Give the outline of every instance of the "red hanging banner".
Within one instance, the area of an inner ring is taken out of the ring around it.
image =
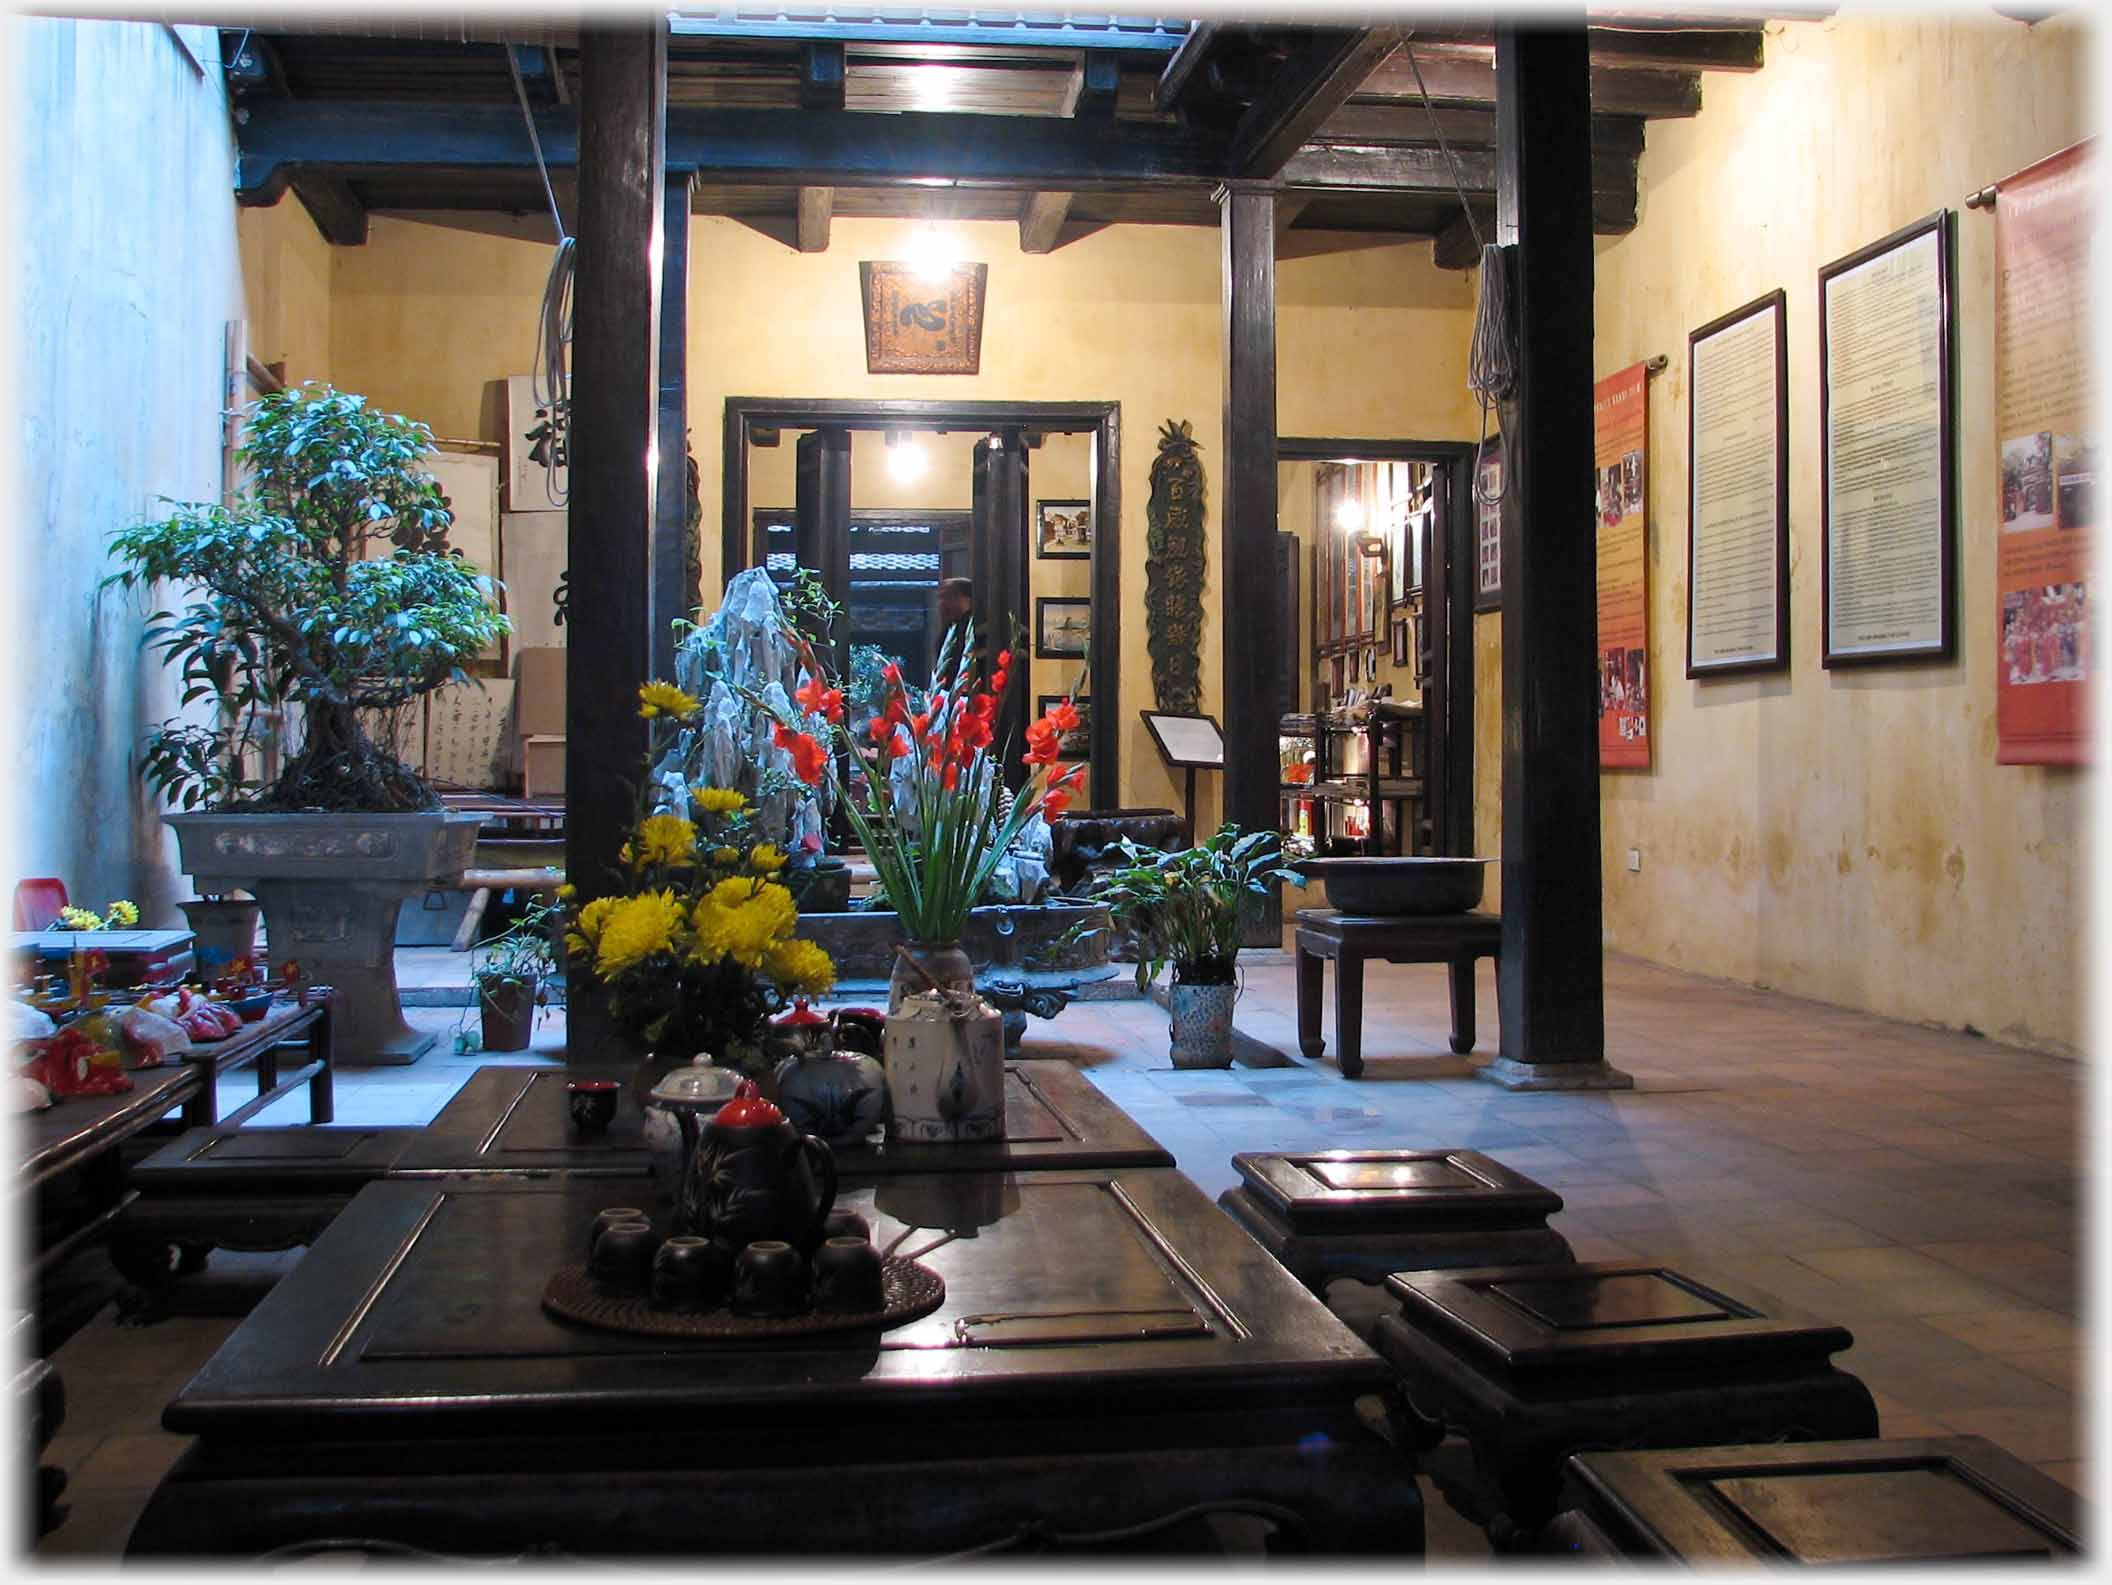
[[[1647,443],[1647,387],[1645,365],[1640,362],[1597,383],[1594,394],[1597,558],[1598,745],[1601,769],[1651,767],[1647,669],[1648,633],[1645,488]]]
[[[1997,282],[1995,319],[1997,436],[1998,764],[2081,764],[2090,759],[2088,678],[2091,667],[2089,553],[2096,523],[2095,474],[2098,458],[2089,304],[2094,139],[2071,147],[1998,184],[1995,209]]]

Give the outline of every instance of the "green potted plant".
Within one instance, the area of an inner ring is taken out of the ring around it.
[[[1237,962],[1243,925],[1273,884],[1297,879],[1280,864],[1280,836],[1271,830],[1244,834],[1228,823],[1199,845],[1166,853],[1124,840],[1117,845],[1125,863],[1099,880],[1092,895],[1109,909],[1110,928],[1125,928],[1133,934],[1138,957],[1137,984],[1143,991],[1167,964],[1172,966],[1169,1002],[1172,1018],[1170,1046],[1174,1067],[1223,1069],[1231,1064],[1231,1014],[1237,994]]]
[[[522,1051],[529,1046],[537,1011],[547,1000],[546,984],[557,968],[552,942],[552,922],[562,917],[561,907],[537,894],[503,931],[479,944],[470,975],[480,1009],[482,1050],[494,1052]]]
[[[189,592],[188,604],[150,616],[145,638],[179,674],[185,706],[213,701],[213,722],[170,720],[148,735],[142,776],[169,801],[185,867],[206,897],[245,887],[261,902],[275,960],[298,960],[305,976],[340,991],[337,1036],[340,1061],[411,1062],[434,1040],[408,1029],[397,1001],[391,947],[402,900],[457,880],[471,857],[481,816],[448,812],[429,786],[373,733],[415,699],[467,674],[463,665],[510,629],[493,602],[494,583],[445,545],[451,516],[434,477],[421,465],[433,446],[426,426],[372,409],[363,398],[312,383],[268,395],[247,408],[240,457],[249,480],[227,503],[175,503],[172,514],[119,532],[112,546],[120,567],[106,583],[147,590],[164,581]],[[294,727],[281,770],[267,783],[251,774],[251,757],[282,718]]]

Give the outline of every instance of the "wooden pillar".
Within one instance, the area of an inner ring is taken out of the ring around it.
[[[1269,186],[1235,182],[1220,188],[1224,333],[1223,451],[1217,463],[1221,528],[1215,580],[1220,590],[1222,649],[1222,721],[1225,742],[1224,817],[1247,831],[1278,828],[1280,818],[1278,741],[1277,440],[1276,379],[1275,194]]]
[[[673,680],[675,641],[671,624],[678,618],[692,618],[702,596],[689,574],[687,548],[688,505],[686,379],[688,243],[692,172],[680,171],[666,174],[662,217],[657,387],[657,461],[652,552],[652,598],[650,620],[653,676]]]
[[[1027,450],[1019,430],[1007,430],[977,442],[973,455],[971,578],[975,586],[977,624],[986,633],[986,658],[993,666],[998,652],[1011,645],[1016,623],[1024,634],[1028,618],[1027,583],[1029,468]],[[1020,758],[1026,710],[1031,708],[1031,666],[1016,665],[1019,683],[1010,689],[995,726],[996,741],[1021,746],[1006,758],[1005,774],[1008,786],[1022,786],[1026,770]],[[1031,653],[1031,636],[1022,638],[1022,650]]]
[[[572,503],[569,515],[570,617],[567,669],[567,874],[582,900],[607,893],[629,821],[647,739],[634,701],[652,663],[651,606],[656,481],[648,460],[656,450],[660,284],[654,255],[662,218],[666,63],[665,26],[581,27],[578,258],[575,286],[570,456]],[[583,974],[568,987],[568,1054],[583,1061],[614,1054],[605,999]]]
[[[1512,246],[1510,285],[1519,379],[1502,412],[1506,486],[1502,504],[1503,610],[1502,932],[1499,974],[1500,1054],[1480,1075],[1514,1089],[1625,1088],[1633,1082],[1604,1063],[1598,775],[1595,714],[1596,544],[1588,516],[1593,464],[1593,277],[1589,56],[1582,16],[1571,27],[1497,27],[1498,242]]]
[[[818,575],[831,599],[848,608],[850,575],[851,437],[849,430],[833,427],[801,434],[795,446],[795,496],[794,551],[798,566]],[[848,617],[834,634],[834,666],[839,676],[848,676]]]

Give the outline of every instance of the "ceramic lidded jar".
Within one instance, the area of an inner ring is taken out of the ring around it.
[[[803,1252],[817,1245],[837,1191],[834,1157],[821,1139],[799,1132],[776,1105],[762,1098],[753,1081],[743,1081],[735,1095],[704,1126],[699,1144],[691,1156],[677,1204],[677,1231],[714,1239],[737,1251],[756,1240],[780,1240]]]
[[[802,999],[769,1026],[773,1049],[785,1053],[774,1074],[778,1100],[796,1129],[816,1135],[833,1148],[849,1148],[862,1143],[885,1123],[888,1113],[888,1092],[885,1068],[871,1056],[835,1050],[835,1027]]]
[[[714,1065],[707,1056],[699,1056],[691,1064],[670,1069],[651,1087],[641,1108],[641,1130],[648,1152],[651,1174],[657,1190],[670,1202],[677,1201],[689,1161],[702,1137],[703,1126],[734,1096],[741,1081],[738,1073]]]

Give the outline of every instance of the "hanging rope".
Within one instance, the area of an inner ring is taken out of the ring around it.
[[[559,491],[555,478],[565,458],[565,437],[569,414],[568,354],[572,335],[572,295],[576,242],[565,230],[513,47],[509,43],[504,50],[556,232],[556,250],[539,310],[535,359],[531,374],[531,397],[546,416],[536,429],[537,450],[546,472],[546,496],[553,505],[565,505],[568,492]]]
[[[1473,485],[1476,501],[1493,506],[1502,499],[1502,491],[1484,492],[1481,459],[1487,444],[1490,416],[1497,403],[1514,389],[1519,359],[1510,314],[1508,250],[1483,238],[1473,206],[1467,198],[1457,162],[1437,116],[1412,47],[1403,46],[1423,105],[1454,183],[1455,193],[1480,254],[1478,304],[1469,357],[1468,388],[1475,394],[1481,415],[1481,434],[1477,446]]]

